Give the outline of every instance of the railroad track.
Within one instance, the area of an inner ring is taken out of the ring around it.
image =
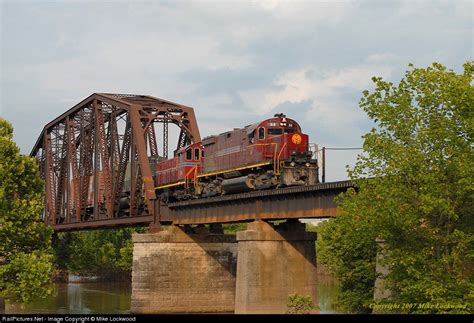
[[[325,183],[321,183],[308,186],[297,186],[274,189],[247,192],[235,194],[199,199],[169,203],[167,206],[171,209],[176,209],[185,207],[189,207],[201,205],[234,201],[269,197],[273,197],[281,195],[294,195],[320,191],[335,190],[345,190],[350,187],[353,187],[353,183],[349,180],[343,181]]]

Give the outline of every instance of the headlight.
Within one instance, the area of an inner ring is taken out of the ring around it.
[[[296,166],[295,165],[295,162],[291,162],[290,165],[292,167]]]
[[[310,167],[310,163],[306,163],[306,165],[305,163],[306,167]]]

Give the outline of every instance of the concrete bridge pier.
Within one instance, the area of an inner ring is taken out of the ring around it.
[[[237,254],[237,246],[234,235],[228,235],[212,233],[204,227],[199,227],[189,230],[176,226],[171,226],[156,233],[133,235],[134,250],[133,255],[131,313],[220,313],[234,312],[235,281]]]
[[[312,297],[313,304],[318,305],[318,297],[315,247],[316,233],[305,232],[305,225],[296,220],[286,220],[288,221],[275,227],[270,223],[259,221],[249,223],[246,230],[237,233],[238,249],[238,255],[235,306],[235,314],[280,313],[286,313],[288,296],[292,294],[308,295]]]
[[[312,296],[313,304],[318,304],[315,244],[316,234],[305,232],[305,225],[295,220],[289,220],[277,226],[263,221],[255,221],[248,224],[246,230],[237,233],[237,240],[235,235],[225,235],[219,227],[211,226],[210,230],[204,227],[190,228],[172,226],[155,233],[133,235],[134,250],[133,256],[131,313],[238,313],[286,313],[288,296],[293,293]]]

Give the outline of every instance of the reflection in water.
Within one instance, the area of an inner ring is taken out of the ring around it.
[[[126,314],[130,312],[131,294],[131,287],[130,283],[103,283],[85,283],[55,284],[53,294],[49,297],[39,300],[27,305],[21,305],[7,302],[6,307],[6,314]],[[336,313],[334,306],[339,290],[339,285],[332,275],[325,270],[318,269],[319,305],[321,314],[325,314]]]
[[[6,303],[6,314],[83,314],[126,314],[130,312],[131,288],[130,283],[82,283],[80,284],[55,284],[53,294],[49,297],[39,300],[27,305],[22,305],[11,303]]]
[[[327,271],[327,269],[322,266],[318,265],[318,284],[319,298],[320,314],[333,314],[337,313],[335,306],[336,301],[339,294],[340,288],[339,282],[335,279],[334,275]]]

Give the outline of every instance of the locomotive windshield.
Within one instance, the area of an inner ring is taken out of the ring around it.
[[[268,135],[279,135],[283,134],[283,129],[281,128],[268,128]]]
[[[267,131],[268,135],[271,136],[282,135],[283,133],[288,134],[295,133],[295,129],[292,127],[286,127],[284,128],[268,128]]]
[[[270,121],[266,123],[268,136],[275,136],[285,134],[289,134],[301,132],[299,125],[292,120],[287,118],[283,116],[285,115],[275,115],[275,117],[279,117],[282,119],[277,120],[273,119]]]

